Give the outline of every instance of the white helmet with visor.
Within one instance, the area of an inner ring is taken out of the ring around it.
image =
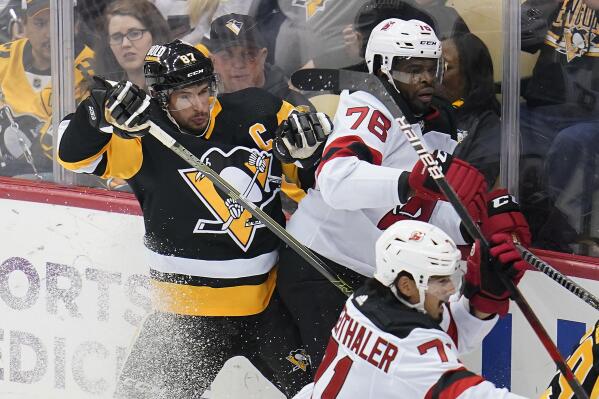
[[[442,58],[441,43],[432,28],[424,22],[415,19],[407,21],[394,18],[390,18],[379,23],[372,31],[366,48],[365,57],[369,73],[375,73],[380,69],[391,81],[392,78],[403,83],[414,83],[422,73],[430,73],[440,83],[443,75],[444,63]],[[437,60],[432,70],[412,71],[405,72],[393,70],[399,59],[425,58]]]
[[[452,239],[438,227],[424,222],[411,220],[398,221],[388,228],[379,238],[376,243],[376,270],[373,277],[389,288],[401,302],[424,313],[424,304],[425,294],[433,295],[443,302],[447,302],[452,294],[459,291],[461,287],[462,272],[460,268],[461,254]],[[408,303],[398,292],[394,282],[402,271],[411,275],[419,291],[419,302],[415,304]]]

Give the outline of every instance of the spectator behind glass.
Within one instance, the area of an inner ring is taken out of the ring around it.
[[[224,86],[224,92],[233,92],[250,87],[260,87],[279,98],[286,100],[295,106],[304,105],[310,107],[311,103],[300,93],[289,88],[289,79],[279,67],[266,63],[267,51],[265,41],[259,30],[256,20],[251,16],[239,14],[228,14],[215,19],[211,25],[209,48],[212,54],[215,70],[218,74]]]
[[[154,3],[166,19],[174,38],[178,38],[193,45],[203,52],[203,49],[197,45],[205,42],[209,34],[211,22],[220,16],[232,13],[244,14],[248,14],[251,4],[251,0],[181,0],[177,1],[169,0],[155,0]]]
[[[96,70],[98,75],[114,81],[129,80],[142,88],[146,87],[143,69],[144,57],[153,43],[167,43],[170,39],[170,33],[166,22],[156,7],[147,0],[117,0],[109,5],[105,10],[104,25],[96,47],[99,55],[96,59],[97,66]]]
[[[288,78],[281,69],[273,65],[266,63],[267,51],[265,41],[258,28],[256,20],[251,16],[239,14],[228,14],[215,19],[211,25],[209,48],[212,54],[215,71],[219,76],[223,84],[225,93],[230,93],[252,87],[259,87],[269,92],[278,98],[283,99],[296,107],[301,106],[312,109],[313,108],[309,100],[297,91],[290,89]],[[282,187],[283,193],[282,198],[284,210],[289,213],[293,213],[297,207],[297,203],[305,196],[305,192],[293,184],[284,181]]]
[[[51,122],[51,85],[50,17],[49,0],[29,0],[24,4],[23,23],[26,37],[0,46],[0,150],[0,175],[42,179],[52,179],[52,133],[50,128]],[[75,78],[76,99],[80,100],[85,94],[85,79],[92,73],[90,63],[93,52],[87,47],[75,46]]]
[[[593,210],[592,196],[599,184],[596,178],[597,137],[599,129],[599,40],[595,34],[599,28],[597,9],[599,5],[597,0],[528,0],[522,4],[522,50],[533,53],[540,52],[528,84],[523,84],[523,95],[527,101],[520,111],[520,119],[522,147],[520,199],[531,224],[534,244],[539,247],[563,250],[571,252],[573,248],[566,244],[579,242],[580,235],[597,234],[587,231]],[[579,183],[571,184],[577,174]]]
[[[440,90],[441,95],[451,102],[455,109],[455,115],[457,120],[458,140],[459,144],[453,154],[475,166],[485,175],[489,187],[493,187],[499,174],[499,166],[501,142],[500,123],[500,105],[495,96],[492,59],[486,45],[475,34],[467,33],[443,41],[443,56],[446,68]]]
[[[461,34],[471,32],[462,18],[454,8],[446,5],[447,0],[411,0],[410,2],[416,7],[430,15],[435,23],[437,36],[441,39],[446,39]]]

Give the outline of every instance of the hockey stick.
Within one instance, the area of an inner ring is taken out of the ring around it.
[[[231,185],[218,174],[178,142],[154,122],[150,121],[150,126],[149,133],[184,160],[190,165],[195,168],[205,176],[217,187],[234,200],[238,202],[256,218],[272,231],[273,233],[294,250],[306,261],[324,276],[344,294],[349,297],[354,290],[349,285],[338,276],[319,258],[287,232],[285,229],[261,209],[242,195]]]
[[[328,69],[303,69],[295,72],[291,77],[292,84],[300,90],[311,91],[330,91],[338,93],[344,89],[355,90],[361,90],[373,93],[379,96],[379,92],[384,90],[379,81],[373,81],[368,78],[369,74],[351,71]],[[543,273],[599,311],[599,299],[595,297],[584,288],[548,264],[537,257],[530,250],[520,245],[516,245],[524,259],[539,271]],[[383,101],[392,113],[394,112],[390,107],[398,107],[385,89],[383,96],[387,102]],[[481,233],[477,225],[470,226],[466,222],[464,226],[473,238]],[[462,206],[462,211],[456,209],[462,221],[470,217]],[[425,151],[416,136],[417,151]],[[401,129],[408,135],[413,135],[407,127]],[[455,208],[457,198],[451,201]],[[430,162],[423,161],[427,166]],[[413,146],[415,141],[410,141]],[[476,234],[473,230],[478,231]]]
[[[529,251],[521,245],[516,244],[516,247],[522,255],[523,259],[548,276],[588,304],[597,310],[599,310],[599,299],[588,291],[566,276],[561,273],[551,265],[545,262]]]
[[[428,153],[402,112],[378,77],[371,74],[342,70],[314,69],[316,70],[300,70],[292,75],[292,84],[302,90],[309,90],[313,91],[330,90],[337,91],[341,88],[352,90],[361,90],[372,94],[387,107],[410,143],[426,167],[441,191],[457,212],[464,226],[473,239],[477,239],[488,248],[489,244],[471,217],[455,192],[447,182],[435,159]],[[518,288],[510,278],[503,273],[498,273],[499,277],[510,292],[512,298],[516,303],[537,335],[557,367],[579,399],[588,399],[588,396],[574,375],[538,318]]]

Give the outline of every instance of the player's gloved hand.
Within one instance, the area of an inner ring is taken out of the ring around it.
[[[321,112],[295,112],[290,115],[288,119],[282,122],[275,133],[273,152],[277,159],[285,163],[293,163],[298,162],[300,167],[310,167],[314,165],[319,161],[322,149],[320,144],[327,140],[327,136],[333,131],[333,124],[327,115]]]
[[[438,150],[430,154],[435,158],[443,173],[447,182],[454,190],[472,217],[475,222],[479,222],[486,217],[486,205],[485,194],[487,190],[487,185],[484,176],[473,166],[466,162],[454,157],[446,152]],[[440,192],[438,187],[432,176],[431,177],[426,166],[420,159],[409,174],[408,185],[415,191],[415,195],[422,198],[430,200],[446,200],[445,196]]]
[[[240,218],[242,214],[244,209],[243,206],[238,203],[234,200],[228,197],[225,201],[225,205],[226,205],[229,211],[231,216],[235,219],[239,219]]]
[[[498,233],[505,233],[512,234],[516,241],[520,242],[523,246],[527,247],[531,245],[531,235],[528,224],[523,214],[521,213],[520,208],[514,197],[505,189],[498,189],[486,194],[487,206],[487,217],[483,219],[481,226],[481,230],[485,237],[489,238]]]
[[[134,84],[128,81],[121,81],[107,91],[104,107],[104,117],[107,122],[113,126],[113,132],[122,138],[131,139],[137,137],[141,137],[148,133],[149,129],[149,112],[146,112],[151,103],[151,97],[144,91]]]
[[[529,266],[521,257],[514,245],[510,234],[500,233],[492,236],[490,243],[491,247],[488,251],[482,247],[477,239],[467,260],[467,272],[465,278],[464,295],[469,299],[471,306],[482,312],[489,313],[496,313],[502,316],[508,313],[510,293],[499,277],[500,273],[505,275],[517,285]]]

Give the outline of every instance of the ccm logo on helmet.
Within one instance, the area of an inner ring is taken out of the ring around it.
[[[189,73],[188,72],[187,77],[191,77],[196,75],[201,74],[204,72],[204,69],[200,69],[202,70],[197,70]]]
[[[437,41],[421,41],[420,44],[423,45],[431,45],[429,46],[437,45]]]

